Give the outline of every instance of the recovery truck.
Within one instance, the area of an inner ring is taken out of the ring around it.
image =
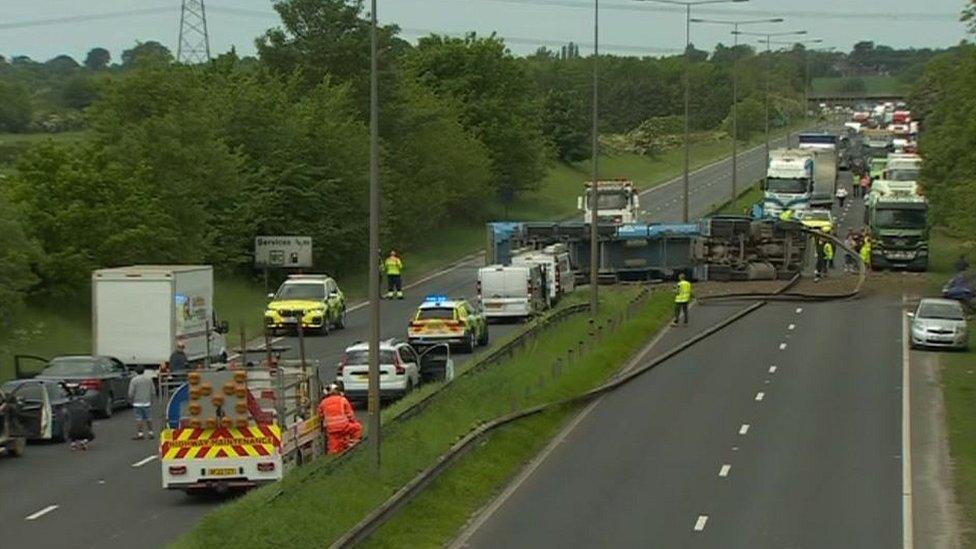
[[[326,441],[317,409],[321,389],[315,362],[273,360],[269,354],[268,360],[257,366],[234,366],[195,370],[176,378],[161,379],[161,388],[168,400],[164,428],[160,433],[159,448],[163,488],[181,490],[189,493],[247,488],[278,481],[291,469],[325,453]]]
[[[784,210],[803,211],[809,209],[812,194],[814,171],[814,155],[810,150],[790,149],[779,149],[770,152],[770,157],[763,188],[764,192],[763,201],[763,215],[767,217],[778,217]]]
[[[627,180],[609,180],[598,182],[597,201],[599,216],[598,222],[605,222],[617,224],[627,224],[637,222],[640,214],[639,193],[632,182]],[[592,182],[586,182],[583,196],[578,197],[577,202],[578,209],[584,212],[584,222],[589,224],[592,220]]]
[[[918,193],[917,183],[913,181],[901,181],[879,180],[874,182],[871,191],[866,199],[865,220],[873,237],[871,251],[871,268],[876,269],[892,268],[925,271],[928,265],[928,251],[927,200]]]
[[[813,156],[814,167],[813,172],[813,185],[810,203],[810,207],[832,207],[836,191],[838,162],[837,135],[829,133],[804,133],[799,135],[799,144],[797,148],[810,151]]]

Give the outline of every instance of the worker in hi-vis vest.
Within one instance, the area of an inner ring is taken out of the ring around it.
[[[672,326],[677,326],[682,313],[684,317],[684,325],[688,325],[688,310],[690,302],[692,298],[692,285],[686,278],[685,273],[679,273],[678,278],[679,279],[676,285],[676,294],[674,300],[674,318]]]

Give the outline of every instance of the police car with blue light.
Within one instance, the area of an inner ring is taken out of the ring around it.
[[[489,341],[488,326],[483,309],[472,305],[464,298],[451,298],[445,295],[429,295],[417,309],[408,326],[408,342],[415,347],[420,347],[446,343],[465,352],[473,352],[475,347],[487,345]]]

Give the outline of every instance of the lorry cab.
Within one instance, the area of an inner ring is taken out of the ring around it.
[[[599,211],[599,221],[617,224],[626,224],[638,222],[640,211],[639,193],[631,181],[624,180],[598,181],[596,205]],[[592,183],[586,182],[583,196],[578,197],[577,204],[579,210],[584,212],[584,222],[588,223],[592,221],[593,198]]]
[[[812,195],[814,162],[812,155],[809,151],[790,149],[780,149],[771,152],[764,185],[763,210],[766,215],[776,217],[785,210],[791,210],[799,212],[809,209]]]
[[[477,286],[479,299],[487,319],[516,318],[528,318],[540,314],[549,307],[546,275],[541,265],[491,265],[479,269]]]

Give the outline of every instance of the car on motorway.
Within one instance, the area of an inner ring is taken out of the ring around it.
[[[334,279],[326,275],[290,275],[274,294],[269,294],[270,301],[265,312],[265,324],[272,332],[297,330],[299,326],[304,330],[316,330],[327,336],[331,329],[341,329],[346,327],[347,312],[345,296]]]
[[[15,457],[19,457],[23,455],[26,449],[26,440],[29,434],[25,429],[25,419],[22,409],[22,402],[15,395],[6,393],[0,386],[0,455],[9,455]]]
[[[933,348],[968,349],[969,335],[965,314],[962,306],[958,301],[940,298],[924,298],[920,302],[915,311],[907,314],[911,318],[910,335],[910,344],[912,348]]]
[[[452,347],[459,348],[465,352],[473,352],[476,347],[487,345],[489,341],[489,333],[487,321],[483,310],[472,306],[467,300],[439,295],[429,295],[417,309],[408,326],[408,342],[416,347],[420,347],[445,343]]]
[[[34,379],[62,382],[72,391],[76,389],[88,402],[92,409],[101,417],[111,417],[115,409],[128,406],[128,390],[133,374],[121,361],[113,357],[97,356],[72,355],[52,358]],[[27,377],[19,374],[18,377]]]
[[[421,384],[420,357],[417,351],[406,342],[392,339],[380,342],[379,350],[380,383],[379,388],[381,398],[387,400],[401,398]],[[347,348],[337,370],[337,380],[341,382],[345,395],[353,400],[365,399],[368,395],[369,343],[359,342]]]
[[[801,210],[797,214],[797,220],[801,222],[805,227],[823,232],[829,232],[833,230],[834,226],[834,219],[830,210],[820,209]]]
[[[92,414],[88,400],[80,393],[80,389],[71,389],[64,382],[48,379],[15,379],[4,383],[0,388],[7,398],[15,398],[19,404],[19,418],[29,439],[49,440],[59,442],[67,441],[72,431],[86,430],[91,433]]]

